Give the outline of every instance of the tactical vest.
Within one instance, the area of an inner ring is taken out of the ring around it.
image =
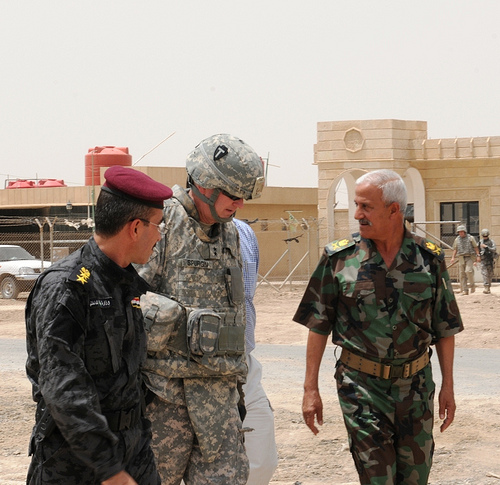
[[[166,201],[165,214],[168,232],[158,247],[163,257],[161,274],[155,276],[152,283],[153,290],[178,302],[186,311],[174,324],[164,350],[150,354],[145,370],[171,378],[218,376],[244,374],[246,370],[244,350],[245,309],[243,281],[237,229],[233,223],[214,224],[211,236],[207,235],[193,215],[194,205],[184,190],[174,186],[174,198]]]
[[[468,233],[465,237],[457,236],[456,240],[457,242],[456,246],[457,250],[457,255],[459,256],[470,255],[474,255],[475,251],[471,241],[471,237]]]

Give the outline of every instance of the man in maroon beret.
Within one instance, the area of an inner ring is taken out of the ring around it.
[[[164,200],[173,196],[170,188],[131,168],[114,165],[105,172],[105,182],[98,198],[95,213],[95,235],[80,249],[53,265],[40,276],[27,302],[26,317],[28,358],[26,368],[37,406],[36,421],[30,441],[31,463],[26,484],[52,484],[159,485],[160,481],[151,448],[151,427],[143,412],[144,395],[140,370],[146,357],[146,338],[139,296],[147,291],[148,285],[137,273],[131,263],[146,263],[165,228],[162,221]]]

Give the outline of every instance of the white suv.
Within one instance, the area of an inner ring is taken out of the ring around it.
[[[16,299],[20,291],[31,291],[39,275],[50,266],[50,262],[43,262],[37,259],[22,247],[15,245],[0,245],[0,295],[5,299]]]

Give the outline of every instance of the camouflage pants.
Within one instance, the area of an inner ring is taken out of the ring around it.
[[[79,485],[83,484],[92,485],[100,485],[102,480],[96,477],[93,469],[84,464],[71,450],[68,444],[64,439],[57,428],[53,433],[42,441],[35,444],[31,463],[28,472],[26,485]],[[151,442],[151,428],[147,421],[143,420],[144,426],[138,426],[129,430],[122,431],[117,433],[120,437],[117,447],[117,456],[123,456],[124,468],[139,485],[160,485],[160,478],[157,472],[153,452],[150,446]]]
[[[430,364],[410,379],[382,379],[352,370],[339,362],[336,373],[337,389],[346,428],[348,432],[350,448],[360,479],[360,484],[383,485],[426,485],[431,467],[434,444],[432,433],[433,421],[434,384]]]
[[[241,431],[241,422],[236,405],[238,396],[234,396],[234,405],[230,412],[230,417],[226,427],[223,443],[214,460],[208,462],[203,456],[186,406],[165,402],[156,396],[147,409],[147,416],[152,421],[153,435],[153,449],[157,460],[157,464],[163,485],[179,485],[183,479],[186,485],[210,485],[216,483],[222,485],[245,485],[247,481],[249,472],[249,465],[243,442],[243,435]],[[207,412],[218,413],[217,409],[210,411],[207,408]],[[207,416],[207,422],[211,420]]]
[[[483,279],[483,284],[485,288],[490,288],[493,277],[494,267],[493,262],[489,263],[487,263],[483,261],[481,264],[481,272]]]

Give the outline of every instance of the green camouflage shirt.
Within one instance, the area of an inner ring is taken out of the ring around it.
[[[416,357],[441,338],[451,336],[463,330],[463,326],[446,267],[442,250],[433,243],[406,231],[401,248],[389,269],[370,240],[364,239],[356,235],[352,241],[345,239],[328,244],[310,280],[293,320],[319,333],[327,334],[331,332],[334,343],[354,352],[375,359],[410,359]]]

